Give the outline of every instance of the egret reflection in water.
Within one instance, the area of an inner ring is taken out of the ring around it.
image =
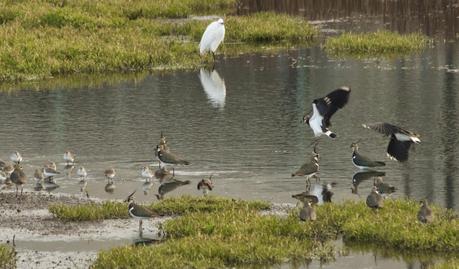
[[[223,80],[215,69],[211,71],[201,67],[200,72],[200,80],[203,88],[206,93],[209,100],[214,107],[218,108],[223,109],[225,105],[226,92],[226,88],[224,80]]]

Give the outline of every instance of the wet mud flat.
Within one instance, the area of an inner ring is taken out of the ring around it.
[[[14,192],[1,192],[0,197],[0,244],[8,244],[14,247],[17,253],[17,268],[88,268],[96,258],[98,251],[118,246],[132,244],[139,241],[138,234],[138,221],[133,219],[119,219],[99,221],[71,222],[62,221],[54,217],[48,210],[48,206],[54,203],[76,204],[89,203],[97,203],[103,201],[98,199],[92,199],[62,194],[54,194],[26,192],[20,199],[16,198]],[[144,223],[144,237],[151,238],[157,237],[159,224],[163,222],[168,218],[158,218]]]

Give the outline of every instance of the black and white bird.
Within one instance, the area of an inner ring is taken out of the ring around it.
[[[317,151],[316,145],[315,145],[309,161],[308,159],[298,170],[291,174],[292,177],[297,176],[306,176],[307,184],[308,185],[310,185],[310,178],[313,177],[317,177],[317,173],[319,172],[319,155]]]
[[[352,159],[352,163],[358,168],[363,170],[372,169],[378,167],[385,166],[385,163],[381,161],[375,161],[365,156],[361,155],[358,151],[359,147],[358,146],[358,142],[353,142],[350,147],[353,149]]]
[[[421,142],[419,135],[415,133],[394,125],[388,123],[382,122],[377,122],[379,123],[365,124],[362,125],[364,128],[371,129],[390,137],[390,141],[387,149],[387,153],[390,158],[402,162],[407,161],[409,154],[409,150],[412,144],[417,144]]]
[[[328,129],[331,125],[330,119],[337,110],[343,108],[347,104],[351,90],[349,87],[343,86],[329,93],[327,96],[313,100],[312,105],[312,113],[306,114],[303,119],[304,123],[307,123],[313,131],[315,136],[318,137],[324,134],[332,138],[336,138],[336,134]]]
[[[162,166],[167,165],[176,165],[180,164],[184,165],[188,165],[191,163],[190,162],[183,159],[168,151],[162,150],[160,146],[159,145],[156,147],[157,157],[160,162]]]
[[[150,219],[158,215],[156,214],[147,208],[143,206],[137,204],[133,202],[133,197],[136,191],[135,191],[129,195],[126,199],[125,202],[129,202],[128,206],[128,210],[129,214],[132,218],[140,220],[139,221],[139,236],[142,237],[143,233],[143,227],[142,229],[143,220],[148,219]]]

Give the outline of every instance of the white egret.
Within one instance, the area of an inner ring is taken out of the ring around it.
[[[215,53],[218,47],[223,40],[225,35],[225,30],[224,23],[223,19],[219,18],[218,20],[213,22],[208,25],[201,39],[199,47],[200,49],[200,54],[202,55],[209,51],[212,53],[214,59],[215,61]]]

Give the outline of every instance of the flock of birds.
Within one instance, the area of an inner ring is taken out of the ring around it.
[[[171,152],[165,137],[161,132],[160,140],[154,152],[159,164],[158,168],[153,172],[148,165],[143,167],[140,172],[145,181],[143,189],[145,193],[152,185],[152,178],[158,179],[160,184],[156,195],[157,199],[163,199],[165,194],[181,186],[191,184],[189,180],[179,180],[175,178],[175,169],[169,170],[168,167],[178,165],[190,165],[188,161],[181,158]],[[314,144],[312,153],[306,162],[290,176],[302,176],[306,178],[306,191],[291,196],[304,204],[298,216],[303,221],[313,221],[317,218],[315,210],[316,205],[325,202],[331,202],[332,193],[331,189],[335,183],[323,185],[320,190],[311,189],[311,178],[319,179],[319,164],[318,141],[317,139],[310,145]],[[347,104],[351,91],[350,87],[341,87],[331,92],[324,97],[313,100],[311,112],[304,116],[303,121],[310,127],[317,138],[323,135],[335,139],[338,135],[330,130],[332,116]],[[386,164],[381,161],[375,161],[359,153],[358,141],[350,145],[353,151],[352,162],[360,171],[353,176],[353,193],[357,193],[358,182],[374,177],[373,187],[366,199],[367,206],[373,209],[383,208],[385,198],[383,195],[395,191],[395,187],[383,182],[382,177],[386,173],[374,170]],[[363,128],[372,129],[390,138],[386,154],[392,159],[403,162],[408,160],[410,147],[414,144],[420,143],[419,135],[398,126],[382,122],[370,124],[363,124]],[[16,197],[20,187],[22,196],[23,186],[27,181],[27,177],[21,166],[22,158],[20,152],[13,152],[10,156],[12,165],[0,160],[0,182],[5,186],[16,185]],[[204,33],[199,46],[201,54],[211,52],[215,60],[215,52],[224,38],[225,30],[223,18],[209,24]],[[59,187],[53,178],[61,173],[57,171],[55,162],[48,162],[41,169],[36,169],[34,174],[35,184],[34,190],[48,190]],[[126,199],[130,216],[139,220],[139,233],[142,238],[142,221],[156,216],[151,210],[134,202],[135,189]],[[418,220],[424,223],[431,223],[434,219],[434,215],[426,200],[421,200],[422,205],[418,213]],[[107,181],[105,188],[106,192],[113,192],[115,188],[114,180],[116,173],[115,168],[110,168],[103,171]],[[208,178],[203,178],[197,185],[197,190],[202,190],[205,196],[214,186],[212,175]],[[76,173],[80,180],[81,192],[86,192],[87,180],[88,173],[84,167],[80,166]],[[75,155],[68,150],[63,157],[66,164],[66,169],[73,169],[75,162]]]

